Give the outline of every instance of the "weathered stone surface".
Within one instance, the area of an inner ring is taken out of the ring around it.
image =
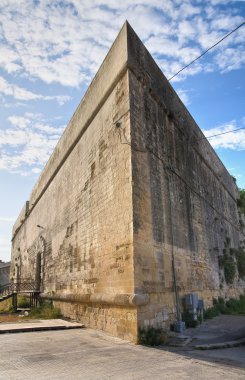
[[[10,269],[10,262],[2,262],[0,259],[0,286],[3,286],[9,283]]]
[[[205,306],[211,306],[213,297],[221,296],[226,297],[237,296],[244,291],[244,283],[237,274],[232,285],[227,285],[223,279],[222,268],[219,267],[219,256],[222,256],[227,240],[233,249],[238,250],[244,237],[239,225],[237,206],[238,192],[233,180],[191,116],[143,45],[134,33],[129,33],[129,73],[132,156],[132,174],[133,186],[135,287],[137,292],[149,293],[150,299],[149,305],[138,307],[138,320],[140,325],[164,326],[164,315],[171,319],[176,319],[175,297],[173,285],[172,254],[175,258],[177,284],[181,298],[187,293],[194,292],[205,301]]]
[[[244,237],[239,226],[236,202],[238,195],[235,184],[196,124],[156,64],[130,26],[126,22],[59,142],[32,192],[28,209],[24,209],[15,225],[13,232],[12,278],[39,280],[43,297],[51,298],[66,316],[81,320],[87,326],[105,330],[124,339],[136,341],[138,326],[164,326],[176,318],[176,310],[173,278],[172,259],[174,254],[177,284],[181,300],[185,293],[196,292],[209,306],[214,296],[238,296],[244,288],[244,283],[236,274],[233,284],[227,285],[219,261],[224,249],[238,249]]]

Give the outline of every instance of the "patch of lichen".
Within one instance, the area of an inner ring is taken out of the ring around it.
[[[224,271],[225,280],[227,284],[231,284],[235,281],[234,280],[236,273],[236,264],[232,256],[230,256],[227,254],[225,254],[222,259],[222,264]]]
[[[240,248],[236,253],[237,267],[240,279],[241,278],[245,278],[245,252],[244,248]]]
[[[241,189],[239,190],[240,196],[239,200],[238,198],[237,201],[237,205],[239,209],[240,209],[243,214],[245,214],[245,189]]]
[[[241,277],[241,279],[245,278],[245,249],[241,247],[237,249],[238,248],[234,248],[230,247],[230,239],[227,237],[224,242],[224,244],[223,255],[218,257],[219,266],[222,270],[223,268],[224,276],[225,280],[227,284],[232,284],[235,278],[236,274],[237,271],[240,279]]]

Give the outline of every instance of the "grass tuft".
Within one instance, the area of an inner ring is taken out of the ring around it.
[[[166,341],[166,332],[164,329],[160,328],[158,328],[150,327],[146,329],[142,328],[139,328],[139,344],[151,346],[157,346],[165,343]]]
[[[216,299],[213,300],[213,307],[207,308],[204,312],[204,319],[210,319],[217,316],[221,314],[225,314],[236,315],[245,314],[245,295],[241,295],[239,299],[232,298],[225,302],[223,298],[219,297],[218,300]]]
[[[56,319],[61,317],[61,315],[60,310],[52,305],[48,302],[44,302],[40,307],[32,308],[30,312],[29,313],[28,317],[32,318],[49,319]]]

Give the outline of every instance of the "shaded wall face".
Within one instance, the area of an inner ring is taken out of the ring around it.
[[[174,254],[178,289],[181,295],[192,292],[197,292],[201,298],[205,298],[206,306],[217,295],[239,294],[242,289],[242,283],[237,271],[232,285],[225,283],[223,270],[219,263],[229,240],[229,246],[238,249],[240,242],[238,217],[234,187],[218,158],[206,142],[198,143],[193,137],[197,128],[187,111],[183,112],[183,119],[181,125],[179,115],[181,110],[176,99],[167,94],[165,100],[164,91],[158,94],[147,76],[147,72],[152,72],[140,54],[139,65],[145,65],[140,77],[132,71],[130,74],[132,154],[135,266],[135,286],[137,292],[150,293],[150,305],[139,308],[139,324],[164,325],[165,321],[175,318],[176,313],[174,288],[173,284],[172,253]],[[157,78],[157,71],[151,76]],[[159,83],[163,79],[159,76]]]
[[[0,286],[2,286],[8,284],[10,281],[10,264],[7,266],[8,265],[4,266],[4,265],[0,267]]]
[[[40,264],[42,292],[52,294],[61,294],[78,293],[83,295],[96,294],[107,294],[134,293],[132,232],[131,156],[129,147],[121,144],[119,133],[114,124],[120,117],[126,135],[129,134],[128,78],[126,73],[123,78],[119,81],[63,165],[14,239],[13,259],[20,268],[22,278],[35,279],[36,274],[37,256],[41,256]],[[99,325],[110,325],[106,322],[107,316],[101,312],[98,317],[98,310],[104,306],[91,304],[89,308],[89,313],[93,313],[94,325],[100,319]],[[60,304],[68,315],[73,306],[64,305]],[[73,128],[80,128],[78,119],[78,125],[73,124]],[[114,312],[110,310],[111,318]],[[136,312],[131,310],[132,316]]]

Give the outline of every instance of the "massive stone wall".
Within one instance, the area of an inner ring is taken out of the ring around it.
[[[137,341],[138,326],[164,326],[176,318],[176,307],[173,276],[173,256],[175,260],[175,270],[180,299],[185,293],[196,292],[209,304],[214,296],[238,295],[244,285],[237,273],[232,285],[226,283],[219,259],[226,251],[239,248],[242,235],[239,227],[236,200],[238,195],[235,184],[194,121],[176,94],[130,26],[126,22],[81,103],[72,118],[32,192],[29,202],[23,209],[13,229],[13,247],[11,276],[16,280],[34,280],[40,285],[43,297],[53,299],[64,315],[81,320],[87,326],[102,329],[128,340]]]
[[[134,305],[133,244],[132,192],[131,179],[131,156],[129,148],[120,143],[120,137],[114,123],[123,119],[126,135],[130,134],[128,75],[125,69],[126,55],[126,29],[124,28],[118,38],[116,46],[110,52],[96,77],[54,151],[30,197],[30,209],[24,218],[20,217],[14,228],[13,250],[14,264],[11,275],[16,279],[35,280],[41,283],[42,296],[54,299],[64,315],[82,320],[87,325],[107,330],[126,339],[133,340],[137,333],[136,309]]]
[[[0,287],[5,285],[9,283],[10,269],[10,262],[2,262],[0,259]]]
[[[178,97],[148,52],[135,34],[129,33],[129,71],[132,162],[134,225],[135,288],[137,292],[147,293],[150,298],[149,304],[138,308],[138,320],[140,326],[163,326],[176,318],[176,295],[174,289],[174,268],[176,273],[176,284],[181,302],[184,294],[193,292],[203,299],[206,307],[211,305],[214,297],[221,296],[226,297],[237,296],[244,291],[244,282],[239,276],[237,268],[234,280],[227,285],[221,263],[224,256],[238,251],[244,238],[239,221],[237,206],[238,190],[233,180],[191,116]],[[232,258],[235,265],[237,261],[234,254]]]

